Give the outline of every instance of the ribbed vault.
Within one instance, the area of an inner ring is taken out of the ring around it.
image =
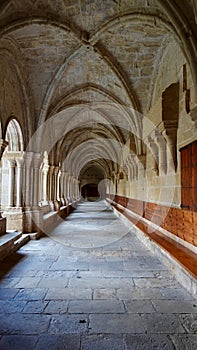
[[[173,46],[175,53],[183,55],[185,61],[190,63],[192,78],[196,82],[195,59],[195,35],[193,31],[195,19],[189,10],[185,15],[185,1],[151,0],[136,1],[124,0],[93,1],[65,0],[60,1],[42,0],[38,1],[24,0],[2,1],[0,8],[0,46],[4,55],[3,60],[14,56],[20,63],[17,67],[18,80],[23,92],[23,114],[27,114],[28,122],[31,127],[30,135],[34,135],[28,144],[28,150],[41,153],[47,151],[51,163],[57,165],[77,178],[81,177],[89,163],[97,169],[101,168],[105,177],[123,168],[130,151],[139,157],[146,156],[146,148],[143,141],[145,118],[151,106],[162,59]],[[12,43],[7,51],[5,43]],[[187,5],[192,9],[192,1]]]

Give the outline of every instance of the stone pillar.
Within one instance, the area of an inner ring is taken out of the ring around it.
[[[136,155],[134,154],[132,154],[129,156],[129,160],[132,166],[132,175],[133,181],[136,181],[138,178],[138,170],[136,160]]]
[[[7,159],[9,166],[9,179],[8,200],[8,207],[14,207],[14,193],[15,177],[15,166],[16,164],[15,159]]]
[[[1,160],[3,153],[8,144],[8,142],[2,139],[0,139],[0,160]]]
[[[61,172],[62,171],[58,170],[57,177],[57,200],[60,201],[61,197],[61,192],[60,194],[61,189],[61,185],[60,181],[61,177]]]
[[[61,171],[60,184],[60,198],[63,205],[65,205],[65,174],[66,176],[65,172]]]
[[[68,197],[68,173],[67,172],[63,173],[65,174],[64,177],[64,195],[67,201]]]
[[[156,144],[152,138],[150,137],[148,137],[148,146],[150,150],[152,157],[153,160],[152,165],[152,169],[151,169],[153,173],[157,176],[158,176],[158,164],[159,160],[158,157],[158,148]]]
[[[159,152],[159,175],[165,175],[166,173],[167,168],[166,153],[166,141],[164,137],[160,134],[156,136],[155,140],[158,146]]]
[[[72,175],[70,175],[70,198],[71,202],[73,202],[74,196],[74,181],[73,183],[74,180]]]
[[[54,168],[55,168],[52,164],[49,168],[49,174],[48,176],[49,180],[48,178],[49,182],[48,180],[49,184],[48,191],[49,191],[48,193],[50,202],[53,203],[54,199],[54,178],[53,173],[54,175]]]
[[[45,164],[42,171],[43,173],[43,179],[42,177],[43,184],[42,182],[43,190],[43,198],[42,198],[44,203],[47,204],[48,200],[47,191],[47,184],[48,186],[47,182],[49,169],[49,165],[47,165]]]
[[[71,195],[70,197],[71,192],[70,185],[70,176],[68,173],[67,178],[67,196],[69,203],[71,200]]]
[[[23,179],[23,167],[24,159],[22,158],[16,158],[17,169],[16,180],[16,206],[19,208],[23,206],[22,201],[22,197]]]
[[[58,200],[57,195],[58,197],[58,188],[59,190],[58,182],[59,178],[58,177],[59,170],[59,166],[55,166],[54,169],[54,201],[57,201]]]
[[[35,153],[33,156],[33,177],[34,181],[33,186],[33,207],[38,207],[39,197],[39,180],[40,162],[40,153]]]
[[[80,182],[81,181],[77,180],[77,198],[79,201],[80,197],[80,191],[79,190]]]
[[[144,179],[145,177],[146,161],[146,156],[144,155],[139,155],[138,157],[138,161],[137,165],[138,169],[138,179],[141,178],[139,179]]]
[[[177,134],[177,129],[168,129],[164,131],[163,134],[167,142],[167,148],[166,152],[167,156],[167,167],[168,172],[175,172],[177,167],[177,152],[176,148]]]
[[[25,207],[30,207],[32,204],[32,198],[33,194],[32,187],[32,166],[31,168],[32,163],[33,153],[31,152],[26,152],[24,156],[25,168],[25,182],[24,197]]]

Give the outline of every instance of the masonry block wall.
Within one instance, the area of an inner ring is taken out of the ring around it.
[[[153,90],[152,102],[145,120],[143,129],[144,141],[146,144],[146,160],[144,168],[145,172],[144,178],[136,178],[125,180],[125,187],[124,194],[117,185],[118,192],[107,196],[113,201],[114,205],[120,205],[119,210],[131,220],[125,208],[154,224],[166,230],[179,239],[197,247],[197,233],[196,229],[197,219],[197,140],[197,134],[195,122],[191,116],[191,110],[195,111],[195,107],[194,86],[191,77],[191,72],[179,47],[173,43],[166,48],[165,54],[161,60],[157,68],[157,77],[155,86]],[[142,224],[144,231],[149,228],[136,219],[131,219],[139,228]],[[160,144],[165,147],[165,154],[159,151]],[[163,162],[163,169],[160,164],[162,155],[164,154]],[[158,140],[157,135],[162,135],[163,139]],[[170,150],[172,157],[170,162],[169,155]],[[177,58],[172,61],[171,57]],[[171,160],[172,161],[172,168],[170,165]],[[163,140],[165,144],[162,145]]]

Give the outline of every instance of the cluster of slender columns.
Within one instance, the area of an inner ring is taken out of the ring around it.
[[[61,170],[59,166],[49,165],[47,169],[46,171],[45,169],[45,179],[47,177],[48,182],[47,183],[47,189],[43,190],[43,193],[47,193],[46,194],[50,203],[54,203],[56,201],[60,203],[60,205],[67,205],[67,204],[77,200],[80,198],[79,185],[79,181],[67,172]],[[46,200],[47,198],[43,196],[43,200]],[[46,181],[43,183],[46,184]],[[47,171],[47,175],[46,174]]]
[[[11,152],[7,152],[5,159],[8,165],[9,176],[8,185],[8,199],[7,208],[20,207],[34,207],[38,206],[39,202],[39,180],[40,158],[40,154],[31,152],[19,152],[15,153]]]
[[[77,200],[80,198],[79,181],[67,172],[62,171],[59,166],[49,165],[48,162],[44,161],[39,153],[27,152],[18,152],[18,154],[10,152],[7,152],[4,160],[7,162],[9,174],[8,187],[8,199],[7,206],[8,208],[19,207],[35,208],[41,204],[44,205],[51,203],[59,202],[61,206]]]
[[[177,162],[176,147],[176,143],[177,131],[175,126],[171,125],[165,128],[161,132],[157,131],[153,131],[151,135],[147,137],[146,143],[149,150],[152,156],[152,172],[156,175],[164,175],[168,173],[176,171]]]
[[[127,170],[128,175],[128,179],[130,182],[139,180],[138,179],[139,171],[139,162],[138,157],[134,154],[130,154],[128,158],[127,159],[125,166]]]

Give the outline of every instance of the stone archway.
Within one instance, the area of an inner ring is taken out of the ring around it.
[[[14,118],[9,121],[6,130],[5,139],[7,143],[7,146],[3,154],[2,161],[2,180],[1,185],[3,189],[1,199],[1,205],[3,212],[4,210],[3,216],[7,217],[7,229],[15,229],[22,230],[22,221],[23,212],[22,214],[23,199],[22,178],[24,145],[22,131],[20,125],[17,120]]]

